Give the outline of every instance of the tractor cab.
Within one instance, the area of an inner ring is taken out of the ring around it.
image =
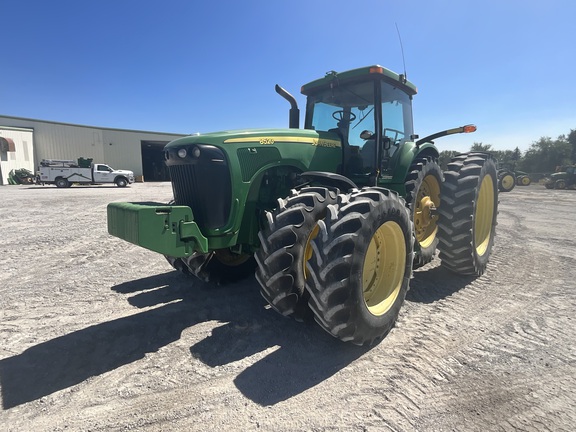
[[[416,87],[406,80],[403,75],[398,75],[380,66],[371,66],[340,73],[330,72],[323,78],[302,86],[302,93],[307,96],[306,116],[304,128],[332,134],[342,142],[342,162],[338,169],[339,173],[351,179],[358,185],[375,184],[375,179],[393,172],[399,147],[406,142],[414,139],[412,111],[412,97],[416,92]]]

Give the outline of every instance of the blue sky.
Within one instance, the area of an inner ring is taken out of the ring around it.
[[[289,105],[273,91],[276,82],[296,96],[302,110],[305,98],[299,93],[302,84],[323,76],[328,70],[340,71],[378,63],[400,73],[404,67],[395,23],[401,32],[408,78],[418,86],[419,94],[414,97],[414,129],[420,136],[472,122],[479,126],[476,134],[452,136],[436,142],[440,149],[466,151],[474,141],[490,144],[497,149],[526,149],[543,135],[555,138],[576,128],[576,3],[572,0],[394,0],[275,0],[213,1],[174,0],[156,1],[138,0],[1,0],[2,24],[0,79],[0,115],[118,128],[181,133],[207,132],[228,129],[287,126]]]

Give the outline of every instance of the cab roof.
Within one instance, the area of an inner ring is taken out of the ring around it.
[[[301,93],[307,95],[314,93],[319,90],[328,86],[336,80],[339,82],[353,81],[380,77],[387,82],[401,89],[410,96],[417,94],[417,89],[415,85],[406,79],[405,75],[395,73],[379,65],[373,65],[341,72],[329,71],[325,77],[315,80],[302,86]]]

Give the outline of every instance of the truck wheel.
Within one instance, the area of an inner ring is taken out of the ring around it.
[[[121,177],[115,180],[116,185],[119,187],[126,187],[128,183],[126,179]]]
[[[325,330],[337,338],[359,345],[370,344],[384,337],[394,326],[407,291],[412,268],[413,248],[412,223],[404,200],[394,192],[381,188],[374,187],[357,190],[340,200],[340,205],[329,205],[326,219],[318,221],[319,233],[312,243],[314,252],[307,266],[306,288],[310,295],[309,304],[317,323]]]
[[[498,179],[498,190],[502,192],[509,192],[514,189],[515,185],[515,179],[514,177],[511,173],[507,172],[505,173],[500,175]]]
[[[56,179],[55,184],[58,188],[66,188],[71,186],[71,185],[67,179],[59,177],[59,178]]]
[[[317,221],[325,217],[327,205],[337,203],[338,190],[321,187],[307,187],[300,190],[292,190],[288,198],[278,200],[278,206],[274,211],[266,213],[266,219],[263,229],[259,232],[260,247],[255,256],[258,266],[256,277],[261,286],[261,294],[276,311],[285,316],[291,316],[298,320],[302,320],[311,315],[307,305],[308,297],[305,290],[305,281],[306,277],[305,262],[310,259],[312,251],[310,244],[312,239],[316,237],[318,230]]]
[[[411,166],[405,183],[406,193],[406,201],[409,207],[415,231],[415,243],[414,268],[420,267],[431,261],[434,257],[438,241],[437,236],[437,210],[441,205],[440,194],[443,177],[441,169],[436,161],[429,157],[416,159]]]
[[[442,193],[442,205],[440,210],[439,231],[439,255],[442,260],[442,265],[453,272],[464,275],[482,275],[486,268],[494,241],[498,202],[496,164],[490,155],[483,153],[470,153],[457,156],[448,164],[448,170],[444,172],[445,178]]]

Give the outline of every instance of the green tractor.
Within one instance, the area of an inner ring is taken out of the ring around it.
[[[432,261],[437,248],[444,267],[461,275],[481,275],[485,270],[491,251],[495,232],[498,199],[496,163],[487,153],[469,153],[456,156],[443,174],[438,164],[439,153],[432,140],[446,135],[475,131],[474,125],[442,131],[421,139],[413,132],[412,100],[417,88],[404,77],[377,65],[339,73],[331,72],[301,88],[307,99],[304,129],[299,129],[299,110],[295,98],[278,85],[275,90],[291,103],[289,128],[229,131],[179,138],[165,146],[165,161],[170,173],[174,197],[173,203],[111,203],[108,207],[108,233],[164,255],[175,269],[203,280],[218,283],[231,282],[255,274],[263,297],[280,314],[302,320],[313,318],[323,329],[341,340],[360,345],[370,344],[384,337],[394,325],[407,292],[412,269]]]
[[[562,166],[557,168],[557,171],[544,178],[542,182],[547,189],[576,189],[576,165],[568,166]]]
[[[514,165],[516,164],[510,164],[506,163],[502,164],[498,170],[498,188],[500,192],[509,192],[513,190],[515,186],[529,186],[531,183],[531,179],[527,173],[522,171],[515,170]]]
[[[516,184],[519,186],[529,186],[531,183],[531,179],[528,174],[528,173],[521,171],[515,171],[516,179]]]

